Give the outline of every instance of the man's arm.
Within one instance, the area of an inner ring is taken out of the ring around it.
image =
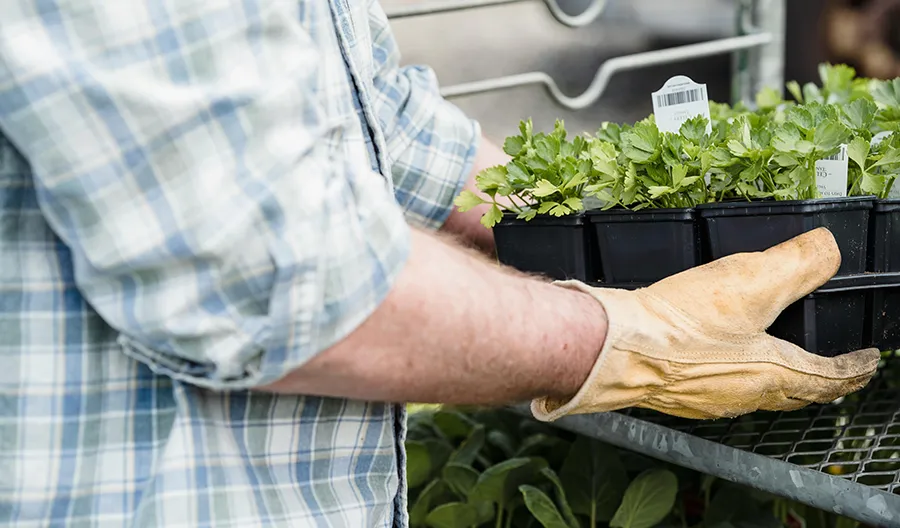
[[[345,339],[312,359],[309,363],[263,390],[374,400],[432,402],[459,404],[485,404],[521,401],[546,395],[564,398],[575,393],[587,377],[605,340],[606,316],[601,305],[588,296],[512,272],[487,261],[480,253],[459,248],[429,234],[415,232],[409,261],[386,300],[367,321]]]
[[[31,3],[16,4],[5,11],[0,49],[0,128],[30,162],[43,216],[71,251],[77,287],[88,302],[121,336],[123,351],[161,375],[211,390],[254,390],[290,376],[278,386],[294,394],[323,393],[346,397],[424,400],[504,401],[549,392],[566,392],[583,379],[602,342],[602,315],[587,296],[503,273],[497,268],[410,229],[384,178],[344,154],[339,140],[346,132],[325,112],[334,94],[321,92],[324,57],[339,50],[321,49],[296,19],[296,2],[266,2],[257,9],[246,9],[242,0],[229,7],[200,0],[184,0],[163,5],[151,0],[120,0],[112,10],[107,3],[60,0],[49,19]],[[121,25],[121,20],[143,21],[149,11],[163,20],[192,22],[162,29],[149,22]],[[139,43],[164,41],[181,47],[160,49],[158,57]],[[567,367],[552,367],[551,357],[571,362]],[[93,31],[69,31],[72,25]],[[491,358],[484,367],[476,359]]]
[[[493,232],[480,223],[482,217],[491,205],[483,204],[464,212],[454,209],[443,226],[443,230],[458,236],[489,254],[495,251]],[[465,184],[464,188],[486,199],[489,198],[477,188],[475,181],[476,175],[483,170],[498,165],[506,165],[510,158],[502,149],[482,135],[471,172]],[[498,196],[498,202],[502,203],[506,198]]]
[[[510,159],[501,149],[482,135],[479,124],[450,102],[442,98],[434,71],[424,66],[401,66],[399,49],[386,16],[377,0],[370,0],[369,8],[375,67],[372,96],[375,115],[384,134],[388,155],[392,162],[392,173],[397,199],[403,208],[408,222],[414,226],[441,230],[491,254],[494,249],[493,233],[479,224],[486,209],[484,205],[462,214],[453,207],[453,201],[464,188],[480,194],[475,185],[475,175],[488,167],[506,164]]]

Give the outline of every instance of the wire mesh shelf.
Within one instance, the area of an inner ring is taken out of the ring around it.
[[[890,353],[885,359],[884,365],[867,387],[832,404],[811,406],[798,411],[771,413],[760,412],[730,420],[708,421],[687,421],[644,410],[628,410],[625,414],[711,441],[841,477],[860,484],[900,494],[900,385],[900,353]]]
[[[611,444],[792,499],[817,508],[829,510],[871,525],[900,527],[900,352],[885,353],[878,373],[865,389],[827,405],[813,405],[793,412],[759,412],[728,420],[702,421],[686,420],[643,409],[630,409],[618,412],[566,417],[554,423],[559,427],[602,440]],[[518,412],[528,412],[523,406]]]

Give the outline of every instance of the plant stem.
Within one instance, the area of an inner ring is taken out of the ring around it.
[[[513,519],[512,512],[508,512],[506,517],[505,528],[511,528],[512,526],[512,521]]]
[[[596,526],[596,502],[594,499],[591,503],[590,518],[590,528],[595,528]]]
[[[496,521],[495,522],[495,528],[502,528],[503,526],[503,515],[505,511],[503,507],[500,505],[498,505]]]

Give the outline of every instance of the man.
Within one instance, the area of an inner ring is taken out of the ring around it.
[[[469,119],[439,97],[431,71],[401,67],[386,18],[376,2],[269,0],[45,0],[2,3],[0,16],[0,129],[2,133],[0,236],[3,367],[0,376],[0,522],[5,526],[142,526],[406,526],[402,407],[378,402],[408,401],[489,404],[535,399],[534,414],[543,420],[638,405],[693,418],[732,416],[759,408],[786,409],[835,398],[867,383],[879,357],[873,350],[823,360],[763,334],[780,309],[835,274],[840,257],[828,232],[814,232],[766,252],[722,260],[634,293],[589,288],[578,283],[550,284],[512,272],[443,237],[457,236],[490,250],[490,232],[477,226],[479,212],[454,213],[450,203],[473,173],[503,159]]]

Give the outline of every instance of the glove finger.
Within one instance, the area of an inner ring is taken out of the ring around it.
[[[814,290],[829,280],[838,270],[841,259],[840,252],[832,234],[824,228],[818,228],[762,252],[732,255],[669,277],[650,286],[647,292],[694,316],[708,326],[739,333],[764,331],[786,307]]]
[[[824,357],[807,352],[798,346],[767,335],[767,340],[775,355],[780,358],[779,370],[782,375],[773,378],[773,383],[782,383],[785,397],[810,402],[827,403],[863,388],[875,374],[881,353],[876,349],[859,350],[835,357]]]

